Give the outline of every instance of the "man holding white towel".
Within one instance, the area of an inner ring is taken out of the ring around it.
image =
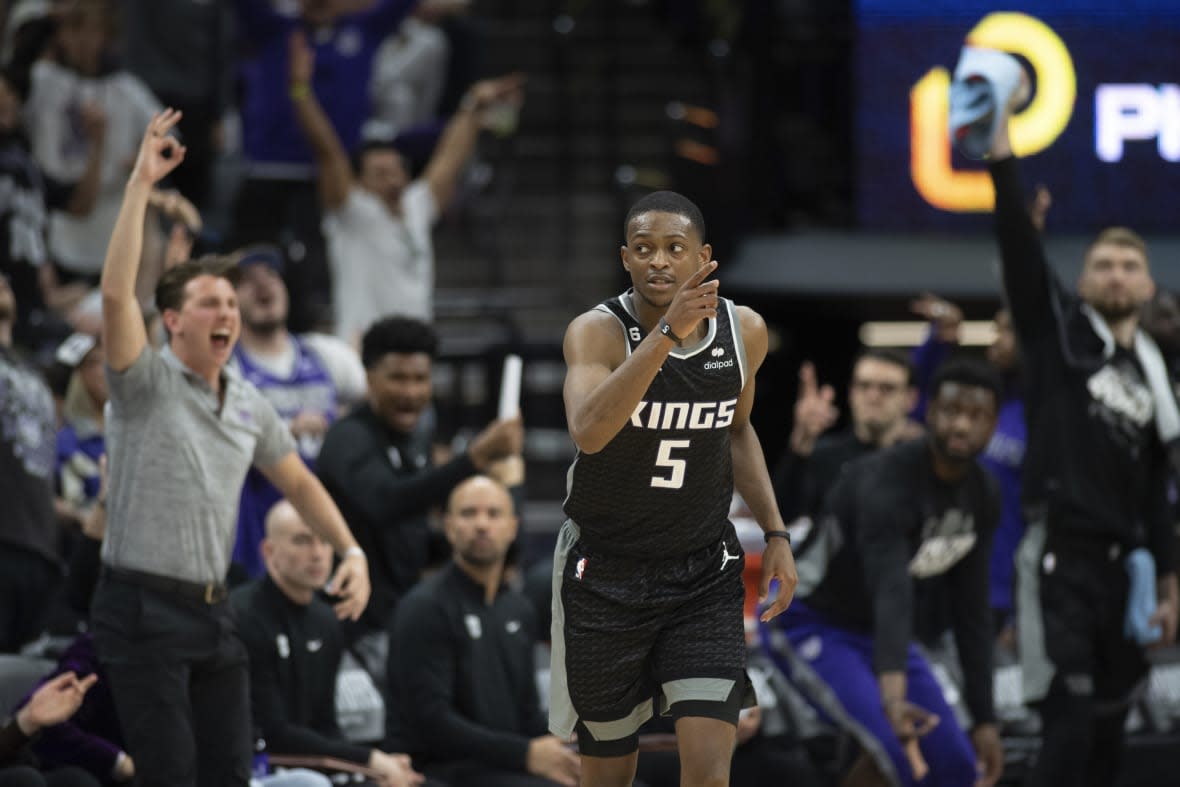
[[[1022,102],[1028,82],[1016,61],[1003,53],[967,48],[959,65],[952,93],[952,138],[969,156],[981,130],[988,136],[986,151],[996,192],[995,225],[1002,258],[1004,285],[1015,329],[1025,355],[1028,441],[1023,495],[1030,525],[1017,555],[1019,627],[1025,698],[1039,709],[1043,720],[1043,745],[1029,785],[1111,785],[1117,781],[1129,695],[1148,672],[1145,648],[1169,644],[1175,640],[1178,606],[1174,535],[1166,493],[1168,464],[1180,436],[1180,415],[1158,347],[1139,328],[1140,308],[1155,292],[1144,241],[1130,229],[1108,227],[1088,248],[1075,295],[1054,275],[1029,215],[1008,133],[1008,114]]]

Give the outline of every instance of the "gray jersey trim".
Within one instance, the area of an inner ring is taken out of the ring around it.
[[[636,705],[626,717],[608,722],[595,722],[582,719],[582,723],[591,734],[596,741],[612,741],[624,739],[633,734],[653,715],[653,703],[651,699],[647,699]]]
[[[682,348],[675,348],[669,352],[670,356],[680,359],[691,358],[711,346],[716,337],[717,331],[717,322],[716,318],[709,318],[708,323],[708,330],[705,336],[697,342]],[[631,295],[629,291],[621,294],[618,299],[627,312],[639,322],[639,318],[633,304]]]
[[[569,694],[566,666],[565,619],[562,595],[564,572],[570,553],[580,537],[580,530],[573,520],[566,520],[559,532],[555,548],[552,581],[551,658],[549,700],[549,731],[564,740],[572,735],[579,718]],[[653,714],[653,704],[650,698],[636,705],[625,718],[604,722],[581,721],[596,740],[618,740],[635,733]],[[687,683],[693,681],[677,681]]]
[[[570,552],[580,536],[580,530],[572,520],[567,520],[559,531],[554,553],[552,584],[551,661],[549,699],[549,731],[564,740],[568,740],[573,733],[578,718],[569,695],[564,642],[565,618],[562,600],[562,588],[564,571]]]
[[[732,692],[736,682],[734,680],[714,678],[685,678],[666,682],[662,684],[661,713],[666,715],[673,704],[683,701],[690,701],[725,702]]]
[[[737,355],[742,390],[744,391],[746,385],[748,364],[744,342],[744,337],[740,321],[737,314],[736,305],[732,300],[722,299],[729,315],[730,328]]]

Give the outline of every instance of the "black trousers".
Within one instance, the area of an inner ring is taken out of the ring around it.
[[[138,787],[207,787],[248,784],[253,747],[249,701],[247,652],[238,637],[228,603],[210,605],[153,590],[105,576],[96,591],[91,618],[98,654],[107,671],[128,750],[135,761]]]
[[[61,580],[61,572],[47,560],[36,553],[0,543],[0,652],[17,652],[22,645],[37,638],[45,627],[52,591]]]
[[[1097,540],[1066,539],[1050,531],[1040,562],[1039,596],[1045,653],[1055,670],[1046,697],[1036,706],[1042,717],[1042,748],[1027,782],[1028,787],[1052,787],[1065,784],[1081,787],[1107,787],[1116,783],[1125,747],[1124,728],[1131,694],[1147,675],[1149,666],[1142,649],[1123,635],[1123,623],[1130,582],[1124,564],[1125,552],[1119,545]]]

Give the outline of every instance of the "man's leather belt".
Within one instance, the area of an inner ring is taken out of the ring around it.
[[[103,566],[104,575],[116,580],[125,582],[163,593],[177,596],[209,605],[220,604],[228,598],[228,587],[223,583],[198,583],[131,569]]]

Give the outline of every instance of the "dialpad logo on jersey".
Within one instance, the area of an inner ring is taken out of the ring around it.
[[[714,357],[720,357],[724,355],[725,351],[724,347],[720,346],[715,346],[711,351],[711,355]]]
[[[916,578],[927,578],[944,573],[969,553],[976,543],[977,538],[973,524],[973,517],[958,509],[949,509],[940,517],[929,517],[923,528],[923,540],[916,553],[909,563],[909,573]]]
[[[708,361],[703,364],[702,368],[706,370],[717,370],[729,367],[733,367],[735,363],[733,358],[729,358],[722,361]]]
[[[653,402],[641,401],[632,414],[630,422],[635,428],[671,430],[707,430],[727,428],[732,425],[737,398],[718,402]],[[731,366],[734,360],[730,359],[726,363]]]

